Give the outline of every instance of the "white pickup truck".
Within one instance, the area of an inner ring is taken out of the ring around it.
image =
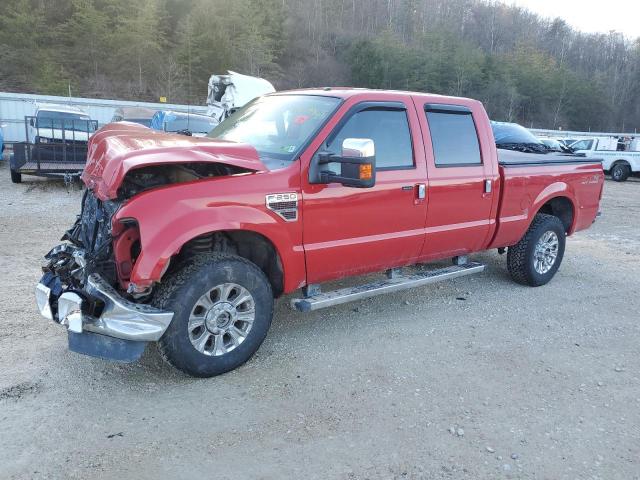
[[[87,142],[89,137],[94,133],[95,127],[92,123],[90,118],[82,109],[69,105],[45,104],[39,104],[36,108],[35,116],[29,118],[28,127],[28,141],[35,144],[47,143],[72,142]]]
[[[613,180],[619,182],[625,181],[631,176],[640,176],[640,151],[619,151],[615,150],[615,146],[609,139],[595,138],[578,140],[569,146],[577,153],[586,155],[587,158],[596,157],[603,160],[602,165],[605,172],[610,174]]]

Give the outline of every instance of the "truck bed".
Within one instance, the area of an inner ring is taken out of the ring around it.
[[[602,163],[601,159],[588,158],[584,155],[580,155],[559,153],[549,153],[545,154],[529,153],[503,149],[498,149],[498,161],[499,165],[504,167],[523,166],[528,166],[562,164],[587,164]]]
[[[539,211],[542,199],[555,196],[562,197],[568,191],[576,203],[572,205],[573,217],[567,233],[572,233],[589,227],[597,216],[602,188],[601,178],[602,174],[601,160],[565,154],[543,154],[527,153],[498,149],[498,159],[502,190],[497,219],[497,229],[490,248],[514,245],[524,235],[535,213]]]

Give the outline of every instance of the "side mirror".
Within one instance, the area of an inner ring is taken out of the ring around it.
[[[30,118],[29,121],[29,123],[31,127],[35,127],[35,118]]]
[[[343,141],[341,156],[325,153],[320,153],[310,169],[310,183],[317,184],[339,183],[345,186],[359,188],[372,188],[375,184],[375,148],[374,141],[370,139],[348,138]],[[339,166],[339,175],[325,166],[335,164]]]

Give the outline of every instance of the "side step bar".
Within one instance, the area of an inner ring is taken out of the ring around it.
[[[350,287],[313,295],[305,298],[291,299],[291,307],[302,312],[307,312],[387,293],[394,292],[464,276],[482,272],[486,268],[484,264],[473,262],[460,265],[456,265],[435,270],[426,271],[406,276],[400,275],[380,281],[355,287]]]

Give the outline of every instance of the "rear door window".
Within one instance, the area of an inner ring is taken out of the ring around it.
[[[471,111],[463,107],[452,106],[450,110],[445,107],[427,107],[425,111],[431,136],[436,167],[450,167],[470,165],[481,165],[482,161],[477,133]]]

